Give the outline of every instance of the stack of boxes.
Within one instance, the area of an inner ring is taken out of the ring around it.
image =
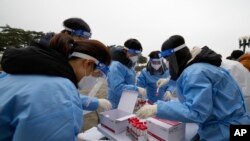
[[[148,118],[147,120],[148,130],[147,132],[148,136],[148,140],[151,141],[183,141],[185,138],[185,123],[174,121],[166,120],[155,118]]]

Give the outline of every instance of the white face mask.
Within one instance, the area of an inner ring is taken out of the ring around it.
[[[86,76],[81,79],[78,84],[78,89],[80,90],[89,91],[93,88],[97,81],[97,77],[93,77],[92,75],[88,75],[90,76]]]
[[[128,58],[134,63],[136,63],[138,60],[138,56],[133,56]]]
[[[151,64],[151,65],[155,70],[159,70],[159,69],[161,66],[161,64]]]

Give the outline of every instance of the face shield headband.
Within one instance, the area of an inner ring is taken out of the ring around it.
[[[87,39],[91,38],[92,33],[91,35],[91,33],[84,30],[79,29],[75,30],[65,27],[65,29],[71,32],[71,35],[82,37]]]
[[[184,48],[185,47],[187,46],[184,44],[181,45],[175,48],[166,50],[159,53],[159,56],[162,57],[166,58],[166,57],[170,56],[176,52]]]
[[[83,30],[72,30],[71,34],[73,35],[82,37],[88,39],[91,37],[91,33],[89,32],[87,32]]]
[[[125,48],[128,52],[128,53],[133,55],[137,55],[141,54],[141,51],[140,50],[130,49],[126,47]]]
[[[95,58],[89,55],[82,53],[77,52],[73,52],[70,56],[71,57],[78,57],[84,59],[86,59],[94,61],[96,65],[96,69],[100,70],[102,73],[102,77],[105,78],[107,77],[107,73],[109,72],[109,67],[107,66],[103,63],[102,63]]]
[[[150,62],[153,64],[162,64],[162,58],[157,59],[159,58],[156,59],[154,58],[149,60],[151,61]]]

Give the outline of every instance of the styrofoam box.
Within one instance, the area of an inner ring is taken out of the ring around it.
[[[135,105],[138,95],[138,93],[137,91],[133,91],[125,90],[123,92],[117,109],[114,109],[109,111],[101,112],[100,115],[101,126],[102,126],[115,134],[118,134],[126,130],[126,128],[128,124],[128,118],[135,116],[133,113],[132,115]]]
[[[173,121],[166,120],[154,118],[149,118],[147,119],[148,131],[148,140],[151,141],[183,141],[185,138],[185,123]]]

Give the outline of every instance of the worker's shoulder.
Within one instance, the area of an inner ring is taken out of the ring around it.
[[[116,69],[114,70],[118,69],[120,71],[129,70],[129,68],[120,62],[118,61],[112,61],[111,65],[110,66],[111,71],[112,69]]]
[[[215,66],[207,63],[195,63],[187,67],[184,71],[187,72],[198,73],[206,71],[212,71],[218,68],[218,67]]]
[[[36,75],[32,76],[34,77],[33,79],[37,81],[35,82],[41,85],[46,85],[47,87],[52,86],[56,87],[60,86],[58,87],[67,86],[74,86],[74,85],[69,79],[62,77],[56,76],[40,75],[42,76]]]
[[[22,85],[28,88],[28,87],[33,88],[42,88],[46,89],[61,88],[66,87],[71,88],[69,87],[74,87],[74,85],[69,79],[62,77],[57,76],[43,75],[13,75],[9,74],[10,79],[12,79],[12,82],[17,85],[22,86]]]

